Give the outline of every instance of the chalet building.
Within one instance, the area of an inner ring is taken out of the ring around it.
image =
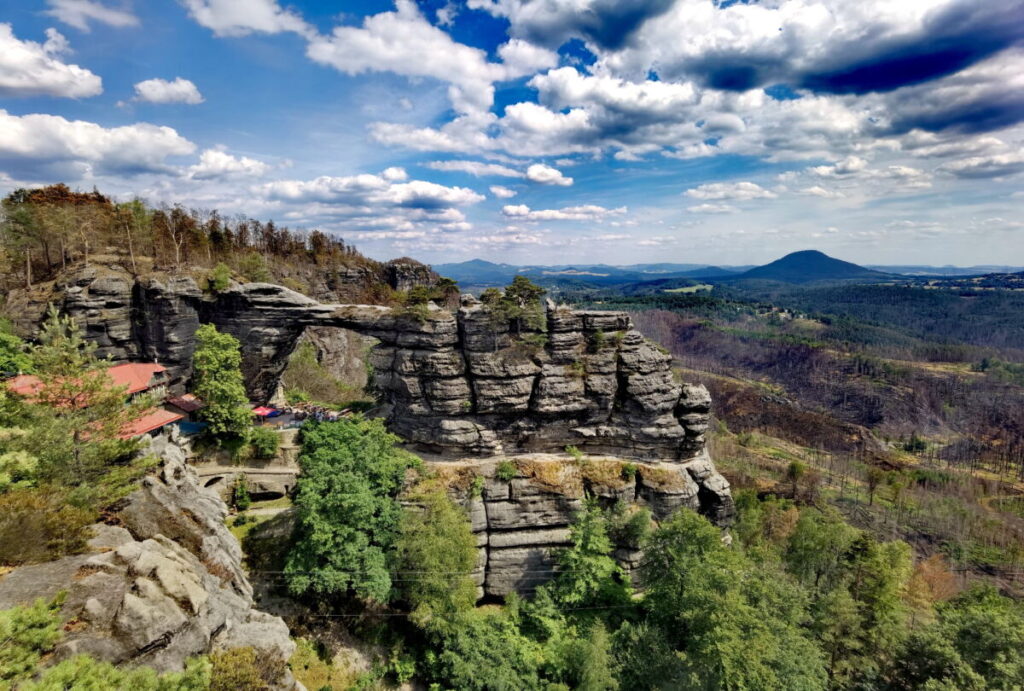
[[[108,368],[107,373],[114,387],[125,388],[127,400],[133,400],[143,395],[149,395],[159,402],[158,406],[148,410],[139,418],[126,425],[121,435],[125,439],[147,435],[156,435],[163,428],[189,418],[195,411],[203,407],[202,401],[190,394],[168,399],[169,378],[166,368],[156,363],[125,363]],[[9,391],[24,397],[31,397],[42,389],[43,383],[36,375],[19,375],[8,380],[6,384]]]

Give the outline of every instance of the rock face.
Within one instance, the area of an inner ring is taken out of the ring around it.
[[[266,401],[273,395],[289,355],[307,328],[342,328],[381,342],[370,353],[374,384],[389,407],[389,425],[397,433],[425,450],[444,453],[487,455],[558,450],[569,444],[591,452],[661,460],[687,460],[702,452],[711,398],[702,387],[679,384],[674,380],[669,357],[635,331],[625,313],[576,311],[548,304],[542,329],[517,333],[488,308],[467,295],[456,314],[433,307],[422,314],[376,306],[324,304],[280,286],[261,283],[234,284],[219,293],[203,293],[189,277],[131,279],[123,270],[92,266],[72,274],[56,291],[64,310],[74,316],[103,354],[116,360],[153,359],[168,367],[173,380],[182,383],[190,376],[194,332],[200,323],[212,323],[242,343],[243,370],[252,398]],[[21,295],[16,307],[25,320],[38,319],[42,309]]]
[[[184,462],[183,453],[172,445],[158,449],[165,459],[159,474],[145,479],[141,488],[129,496],[126,507],[116,515],[120,525],[98,525],[90,545],[95,552],[35,566],[20,567],[0,579],[0,609],[30,602],[37,597],[52,597],[62,590],[68,593],[61,613],[68,626],[54,656],[58,659],[82,653],[118,664],[147,665],[161,671],[182,669],[187,658],[217,650],[251,645],[263,655],[287,660],[295,649],[284,621],[253,608],[252,589],[241,567],[241,547],[224,525],[227,507],[216,495],[200,488],[195,474]],[[294,687],[290,675],[281,680],[281,689]]]
[[[681,506],[699,511],[721,526],[730,524],[734,509],[727,482],[716,472],[705,452],[685,463],[627,463],[619,459],[597,457],[574,461],[550,454],[531,454],[504,461],[434,463],[431,467],[447,480],[452,495],[466,507],[478,545],[478,561],[473,575],[480,596],[503,597],[511,592],[528,593],[554,575],[558,549],[570,546],[570,525],[583,506],[585,497],[593,497],[607,507],[621,501],[627,512],[644,506],[655,520],[663,520]],[[643,553],[627,535],[612,535],[618,542],[615,555],[628,574],[638,566]]]

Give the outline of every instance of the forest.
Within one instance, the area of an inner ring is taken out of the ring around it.
[[[788,462],[806,464],[815,500],[837,507],[854,524],[882,535],[897,535],[910,542],[921,556],[943,555],[966,580],[977,577],[1019,594],[1021,587],[1024,450],[1024,391],[1020,375],[1024,358],[1020,316],[1024,294],[1010,289],[966,293],[959,287],[941,289],[907,285],[794,285],[760,283],[716,288],[709,293],[618,295],[608,292],[584,297],[582,303],[603,309],[626,309],[640,330],[672,351],[681,378],[703,382],[711,390],[718,424],[711,439],[715,461],[736,486],[785,494]]]
[[[348,301],[389,304],[399,299],[388,287],[387,265],[367,258],[341,239],[318,230],[296,231],[269,221],[264,222],[241,215],[227,218],[215,210],[187,208],[179,204],[151,206],[139,198],[118,204],[98,191],[78,192],[60,183],[43,188],[14,190],[0,204],[0,294],[52,280],[58,273],[73,265],[90,265],[90,260],[101,256],[137,276],[155,272],[189,274],[202,282],[209,280],[210,272],[218,267],[243,281],[273,281],[308,295],[320,291]],[[423,266],[407,257],[399,262]]]

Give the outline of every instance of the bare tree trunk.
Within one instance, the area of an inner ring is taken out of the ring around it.
[[[131,227],[132,223],[129,221],[125,221],[125,227],[129,252],[133,274],[138,274],[137,269],[134,251]]]
[[[31,252],[28,250],[26,250],[26,288],[31,289],[32,278],[31,267]]]

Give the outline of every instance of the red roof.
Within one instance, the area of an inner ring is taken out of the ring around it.
[[[155,376],[166,371],[166,367],[153,363],[127,363],[108,368],[107,373],[115,387],[122,387],[127,388],[127,394],[134,394],[150,389]],[[31,396],[39,393],[43,385],[41,380],[36,375],[19,375],[6,382],[8,389],[13,393],[23,396]]]
[[[152,386],[154,377],[158,374],[165,372],[166,368],[158,364],[152,363],[127,363],[111,367],[107,371],[116,386],[128,388],[127,394],[132,394],[147,390]]]
[[[185,416],[163,409],[153,409],[141,417],[125,426],[122,432],[119,436],[123,439],[129,439],[138,436],[172,423],[182,420]]]
[[[12,393],[23,396],[30,396],[38,393],[42,387],[42,382],[36,375],[19,375],[5,382],[8,388]]]

